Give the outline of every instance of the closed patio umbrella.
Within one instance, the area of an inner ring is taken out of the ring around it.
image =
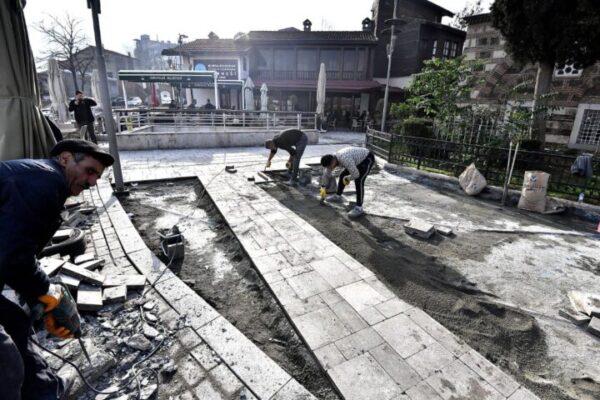
[[[255,109],[254,100],[254,95],[253,91],[255,86],[251,78],[249,77],[245,80],[244,88],[245,110],[252,111],[256,110]]]
[[[316,111],[317,114],[322,116],[324,112],[325,101],[326,95],[326,75],[325,64],[321,63],[318,77],[316,98],[317,102],[317,106]]]
[[[268,111],[268,88],[266,84],[267,83],[263,83],[260,90],[261,92],[261,111]]]
[[[25,0],[5,0],[0,2],[0,72],[0,135],[0,160],[5,160],[23,158],[42,158],[47,157],[55,142],[51,129],[41,112],[39,106],[39,93],[34,61],[30,46],[23,10]]]
[[[51,57],[48,61],[48,75],[49,93],[51,100],[53,109],[57,111],[58,115],[58,121],[62,124],[69,122],[69,115],[67,102],[68,102],[65,86],[62,73],[59,67],[58,61]]]
[[[92,71],[91,78],[91,94],[92,98],[94,98],[99,106],[103,105],[102,104],[100,85],[100,78],[99,73],[97,69],[93,69]]]

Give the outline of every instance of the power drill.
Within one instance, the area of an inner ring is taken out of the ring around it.
[[[81,319],[76,307],[76,304],[68,288],[63,283],[55,283],[62,287],[62,298],[59,302],[56,308],[55,308],[48,312],[54,317],[57,326],[64,327],[70,331],[74,338],[78,339],[79,342],[84,354],[91,366],[92,362],[81,338]],[[37,320],[42,318],[44,314],[44,306],[42,303],[38,303],[32,311],[33,320]]]

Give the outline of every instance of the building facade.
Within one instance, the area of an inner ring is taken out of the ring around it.
[[[553,94],[550,106],[554,107],[546,124],[546,142],[567,145],[573,148],[593,150],[600,144],[600,62],[581,70],[572,65],[557,65],[554,71],[551,89]],[[518,102],[526,107],[531,107],[533,98],[533,84],[529,85],[532,89],[516,96],[510,94],[512,88],[523,82],[535,82],[537,71],[536,65],[519,65],[507,53],[504,39],[499,31],[492,26],[490,13],[486,13],[465,18],[468,24],[467,34],[463,51],[466,59],[478,60],[483,64],[482,83],[471,95],[472,102],[492,107],[500,106],[506,103]]]
[[[162,51],[176,46],[178,44],[167,41],[151,40],[149,35],[144,34],[138,39],[134,39],[135,43],[134,56],[137,61],[138,68],[146,70],[163,70],[169,68],[168,61],[162,57]]]

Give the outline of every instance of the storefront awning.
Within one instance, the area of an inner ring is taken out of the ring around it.
[[[118,79],[124,81],[151,83],[167,83],[189,88],[209,88],[214,87],[216,72],[212,71],[179,71],[151,70],[147,71],[141,70],[122,70],[118,72]]]
[[[327,80],[326,91],[347,92],[354,92],[371,91],[380,89],[383,85],[376,81],[372,80]],[[256,80],[256,87],[260,87],[262,83],[266,83],[270,90],[275,89],[299,90],[316,91],[317,85],[317,80],[308,80],[304,81],[298,80],[270,80],[264,81]]]

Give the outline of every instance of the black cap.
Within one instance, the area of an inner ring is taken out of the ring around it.
[[[114,162],[114,158],[109,153],[105,151],[96,144],[95,143],[80,139],[67,139],[57,143],[51,151],[50,156],[54,157],[65,151],[76,153],[81,153],[89,155],[101,162],[106,167],[111,166]]]

